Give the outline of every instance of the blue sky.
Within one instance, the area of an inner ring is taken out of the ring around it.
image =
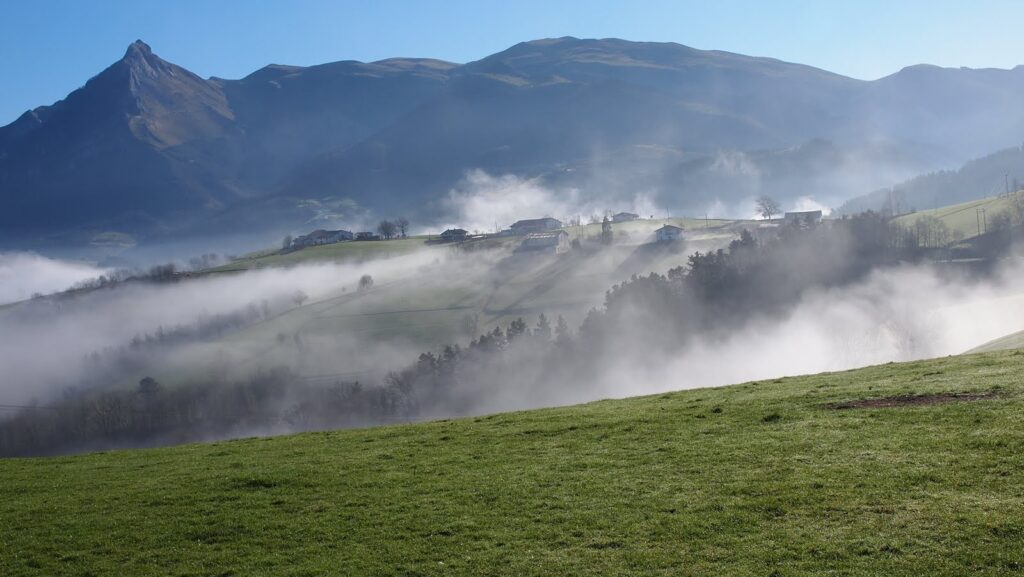
[[[902,0],[659,1],[551,0],[418,0],[287,0],[0,0],[0,124],[7,124],[28,108],[57,101],[122,55],[127,45],[138,37],[149,43],[156,53],[203,76],[240,77],[270,62],[305,65],[345,59],[372,60],[395,56],[423,56],[462,62],[477,59],[523,40],[564,35],[676,42],[700,48],[725,50],[804,63],[859,78],[875,79],[917,62],[954,66],[1009,68],[1024,61],[1024,2],[1017,0],[934,1]]]

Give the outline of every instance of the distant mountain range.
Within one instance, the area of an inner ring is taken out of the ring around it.
[[[476,62],[460,65],[431,59],[393,59],[370,63],[346,61],[308,67],[269,65],[240,80],[204,79],[155,55],[143,41],[134,42],[123,57],[59,103],[30,110],[0,132],[0,246],[28,246],[131,237],[142,241],[242,231],[300,230],[318,220],[348,220],[403,213],[421,223],[444,217],[444,199],[470,169],[535,178],[555,190],[578,189],[583,198],[599,198],[619,208],[641,193],[675,214],[749,210],[749,198],[765,192],[790,205],[807,196],[833,205],[860,193],[1021,142],[1024,129],[1024,70],[977,70],[914,66],[877,81],[860,81],[803,65],[664,43],[558,38],[522,43]]]

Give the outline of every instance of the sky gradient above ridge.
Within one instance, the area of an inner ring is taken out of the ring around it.
[[[802,63],[861,79],[875,79],[919,63],[953,66],[1010,68],[1024,61],[1024,38],[1017,30],[1024,19],[1024,1],[980,0],[974,2],[903,0],[899,1],[863,0],[858,2],[781,0],[771,2],[727,0],[717,2],[642,0],[627,3],[602,0],[520,0],[516,2],[449,0],[434,3],[403,0],[358,1],[178,0],[106,0],[102,2],[5,0],[0,6],[0,68],[4,89],[0,91],[0,126],[11,122],[27,109],[57,101],[118,58],[135,38],[148,42],[156,53],[203,76],[239,78],[269,63],[308,65],[347,59],[368,61],[397,56],[433,57],[456,62],[473,61],[527,39],[566,36],[676,42],[701,49],[717,49]]]

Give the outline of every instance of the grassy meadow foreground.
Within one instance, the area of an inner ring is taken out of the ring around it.
[[[584,575],[607,574],[724,575],[1007,575],[1024,569],[1024,351],[1007,351],[595,403],[578,406],[409,425],[58,458],[0,460],[0,575]]]

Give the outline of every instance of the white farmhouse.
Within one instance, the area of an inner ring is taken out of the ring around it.
[[[637,220],[639,217],[639,215],[635,213],[625,212],[619,212],[611,217],[611,222],[616,223],[627,222]]]
[[[682,238],[683,230],[682,228],[672,225],[666,224],[655,231],[656,238],[657,242],[673,242]]]

